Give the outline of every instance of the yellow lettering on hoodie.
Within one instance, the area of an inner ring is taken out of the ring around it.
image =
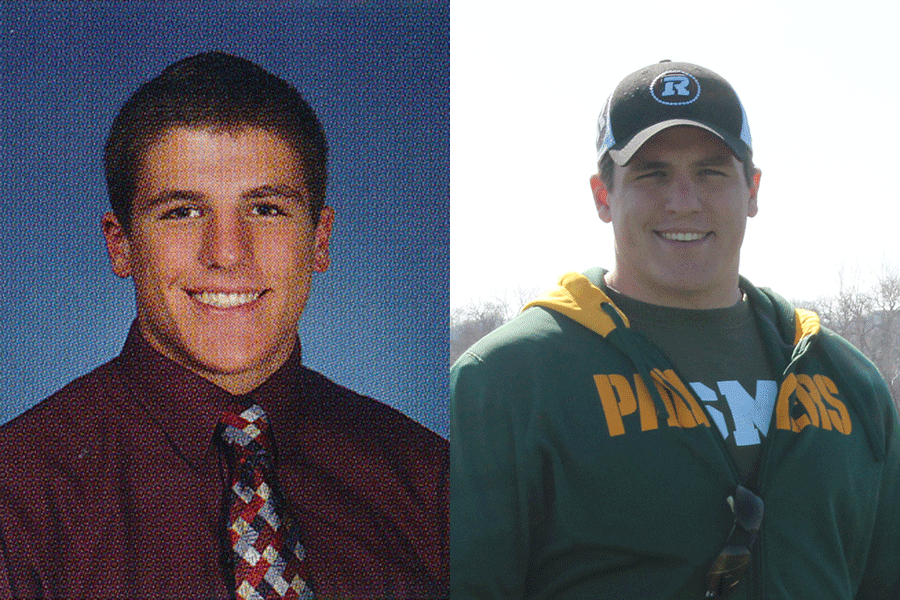
[[[593,376],[611,437],[625,434],[624,417],[632,414],[637,410],[639,414],[642,432],[657,429],[659,425],[655,405],[648,388],[639,374],[633,374],[634,388],[625,376],[617,374]],[[701,424],[710,427],[709,420],[693,396],[672,370],[655,369],[650,373],[655,386],[669,415],[666,423],[671,427],[693,428]]]
[[[672,414],[674,405],[674,411],[679,427],[688,428],[694,428],[697,424],[687,407],[681,399],[662,383],[662,377],[661,373],[658,369],[654,369],[651,374],[657,389],[668,411]]]
[[[659,426],[656,415],[656,409],[649,391],[641,376],[635,373],[634,378],[638,399],[641,411],[642,430],[655,429]],[[671,427],[681,427],[681,426],[671,400],[667,394],[660,394],[665,407],[669,415],[666,423]],[[644,426],[645,413],[648,421],[648,428]],[[652,427],[649,426],[652,422]]]
[[[661,394],[668,394],[669,386],[677,391],[678,395],[672,394],[672,400],[675,404],[679,420],[682,427],[694,427],[700,425],[711,426],[705,413],[696,401],[694,396],[671,368],[666,370],[654,369],[651,373]]]
[[[839,393],[837,387],[831,379],[819,374],[812,376],[804,374],[797,375],[790,373],[781,385],[775,407],[776,427],[782,430],[799,432],[810,425],[827,430],[835,429],[840,433],[849,434],[853,428],[845,404],[835,397]],[[805,410],[804,414],[795,419],[790,416],[790,399],[795,395]],[[827,403],[831,408],[826,407]]]
[[[801,430],[806,426],[810,424],[817,427],[820,427],[820,416],[813,395],[818,396],[818,393],[810,376],[803,374],[797,375],[797,395],[798,399],[806,411],[806,414],[801,416],[797,419],[797,425]],[[822,404],[820,399],[819,404]]]
[[[824,401],[834,408],[826,410],[831,422],[839,432],[849,435],[852,430],[852,423],[845,404],[834,397],[839,393],[836,384],[828,377],[820,374],[816,374],[813,379]]]
[[[656,407],[647,389],[639,375],[634,375],[636,385],[640,418],[642,431],[654,430],[659,428]],[[671,424],[673,416],[670,416],[669,423]]]
[[[784,380],[781,385],[776,403],[776,426],[778,429],[798,432],[799,429],[790,416],[789,411],[790,399],[797,387],[797,377],[791,372]]]
[[[633,414],[638,409],[642,432],[659,428],[656,408],[648,391],[639,376],[635,376],[637,394],[626,376],[615,374],[609,375],[594,375],[595,385],[599,395],[611,437],[621,435],[625,433],[623,417]],[[670,408],[670,416],[669,423],[679,426],[674,413]]]
[[[622,417],[633,413],[638,408],[630,385],[624,376],[616,374],[611,375],[594,375],[595,384],[603,407],[609,430],[611,436],[621,435],[625,433]]]
[[[798,375],[798,382],[799,386],[798,395],[802,398],[805,394],[809,402],[813,403],[818,414],[820,425],[823,429],[832,430],[832,421],[822,400],[822,397],[817,386],[809,375]],[[813,424],[817,421],[814,417]]]

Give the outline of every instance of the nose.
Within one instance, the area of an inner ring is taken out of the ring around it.
[[[700,201],[700,190],[693,178],[688,173],[680,173],[675,176],[667,198],[666,207],[667,211],[678,213],[690,213],[700,211],[702,207]]]
[[[200,260],[206,267],[216,269],[228,269],[239,265],[248,259],[251,253],[250,237],[247,224],[235,210],[225,210],[215,211],[204,228]]]

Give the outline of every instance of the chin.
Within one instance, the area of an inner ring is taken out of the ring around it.
[[[215,338],[208,338],[197,344],[190,344],[186,349],[193,362],[208,372],[229,375],[257,369],[266,364],[275,361],[283,345],[274,340],[252,336],[226,336]]]
[[[214,375],[234,375],[255,369],[263,362],[263,358],[250,353],[232,352],[215,352],[213,353],[192,353],[192,362],[202,371]]]
[[[295,333],[281,331],[277,328],[264,326],[248,327],[244,326],[204,327],[192,322],[181,326],[177,322],[168,327],[152,327],[153,323],[146,328],[148,340],[158,351],[193,371],[209,379],[214,379],[258,372],[270,373],[275,371],[288,356],[293,346]]]
[[[700,293],[714,287],[718,278],[714,274],[710,273],[705,269],[688,266],[677,266],[670,269],[661,269],[657,274],[657,280],[663,283],[663,285],[673,290],[688,293]]]

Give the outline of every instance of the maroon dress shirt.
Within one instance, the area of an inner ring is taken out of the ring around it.
[[[211,383],[155,352],[133,326],[121,354],[0,428],[0,598],[228,598],[231,569],[225,531],[228,468],[213,435],[221,413],[235,398]],[[341,387],[300,365],[299,347],[281,369],[241,401],[259,403],[269,416],[276,446],[278,480],[290,511],[299,522],[316,598],[445,598],[448,587],[448,442],[392,408]]]

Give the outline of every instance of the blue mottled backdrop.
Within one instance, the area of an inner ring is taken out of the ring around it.
[[[449,1],[405,3],[332,1],[328,2],[26,1],[2,3],[2,240],[0,320],[0,422],[7,421],[68,382],[118,354],[135,311],[130,280],[118,280],[109,269],[100,231],[100,217],[108,207],[100,155],[112,118],[130,93],[173,61],[196,52],[218,49],[247,57],[296,85],[316,110],[325,127],[331,150],[328,201],[337,211],[330,272],[315,277],[312,298],[300,325],[304,362],[342,384],[389,403],[445,436],[447,432],[447,345],[449,230]]]

